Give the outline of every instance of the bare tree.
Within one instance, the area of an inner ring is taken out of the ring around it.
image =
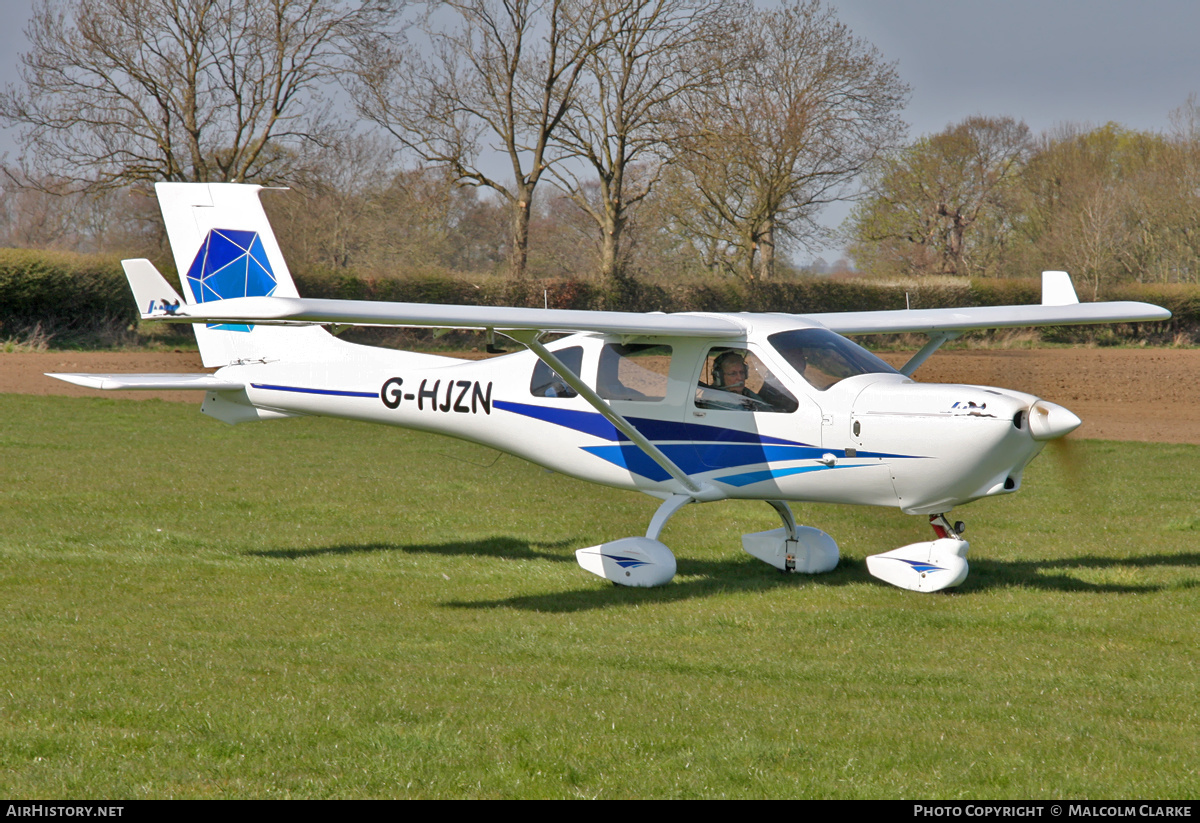
[[[27,33],[32,47],[21,57],[23,88],[8,88],[0,97],[0,119],[20,128],[25,160],[38,177],[46,176],[88,189],[115,187],[143,181],[287,181],[307,150],[332,139],[337,125],[320,92],[342,67],[350,40],[382,25],[389,15],[389,0],[273,0],[269,3],[219,0],[39,0]]]
[[[1195,279],[1200,248],[1195,227],[1200,211],[1200,186],[1195,145],[1187,138],[1186,109],[1175,113],[1176,130],[1171,136],[1125,129],[1114,123],[1086,130],[1076,126],[1064,126],[1042,139],[1024,174],[1025,206],[1021,224],[1032,245],[1032,268],[1069,265],[1078,269],[1095,294],[1104,283],[1126,280],[1167,281]]]
[[[75,191],[67,182],[50,179],[28,180],[19,169],[2,165],[0,169],[0,247],[52,249],[84,253],[117,252],[127,256],[154,256],[162,251],[165,238],[156,205],[149,198],[132,196],[128,190]]]
[[[423,162],[445,167],[459,184],[492,189],[512,206],[510,263],[513,276],[523,277],[527,266],[530,216],[535,190],[549,167],[549,143],[571,104],[586,59],[594,50],[603,8],[587,0],[451,0],[418,23],[422,48],[380,37],[365,43],[360,56],[355,96],[362,114],[382,127]],[[513,176],[510,182],[487,170],[492,154],[501,156]],[[447,25],[442,12],[453,12],[454,20]]]
[[[705,235],[713,226],[693,225],[697,235],[726,248],[748,278],[773,276],[777,246],[786,239],[802,244],[821,233],[814,217],[825,204],[849,196],[848,186],[864,168],[898,140],[904,128],[898,114],[909,92],[892,65],[884,62],[878,51],[853,35],[820,0],[786,0],[777,10],[752,12],[735,43],[725,44],[726,51],[740,50],[720,85],[682,96],[680,119],[685,125],[676,135],[674,163],[684,174],[685,184],[699,193],[705,210],[719,220],[720,235]]]
[[[682,93],[703,93],[721,77],[721,46],[737,35],[734,10],[740,7],[731,0],[598,0],[603,30],[597,38],[597,47],[585,57],[583,75],[556,137],[557,157],[571,160],[552,164],[551,171],[578,206],[598,225],[600,239],[600,272],[603,279],[615,276],[622,262],[622,241],[631,208],[648,196],[658,179],[671,131],[672,102]],[[588,176],[581,180],[578,170],[581,166]]]
[[[280,240],[289,251],[290,265],[295,269],[352,269],[361,274],[381,277],[451,270],[491,273],[502,267],[507,258],[507,211],[492,197],[480,197],[477,189],[456,186],[440,168],[397,169],[394,163],[394,142],[381,135],[361,135],[341,142],[339,152],[328,155],[285,195],[263,199]]]
[[[1193,92],[1181,107],[1171,112],[1170,119],[1172,125],[1170,139],[1174,149],[1172,166],[1165,171],[1175,185],[1173,202],[1159,203],[1171,209],[1175,224],[1172,246],[1178,251],[1169,272],[1165,272],[1165,280],[1200,283],[1200,101]]]
[[[381,201],[394,172],[391,146],[369,135],[359,135],[340,142],[339,151],[329,153],[292,183],[292,191],[283,196],[265,198],[264,202],[277,234],[288,249],[291,267],[369,268],[368,261],[381,239],[381,219],[386,209]]]
[[[1034,150],[1027,125],[1014,119],[974,116],[929,138],[922,138],[877,166],[868,184],[870,194],[851,217],[851,232],[858,245],[856,253],[862,263],[882,256],[911,274],[990,274],[1011,232],[1013,218],[1018,206],[1020,175]]]

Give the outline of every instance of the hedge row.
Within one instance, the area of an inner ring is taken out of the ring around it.
[[[1039,303],[1041,282],[1036,279],[982,280],[928,280],[887,283],[865,279],[800,278],[793,280],[751,284],[731,280],[682,283],[667,287],[624,279],[607,288],[586,280],[509,281],[498,277],[476,282],[442,273],[399,278],[367,279],[346,272],[310,271],[295,275],[300,294],[312,297],[406,302],[649,311],[763,311],[803,313]],[[118,262],[115,258],[0,248],[0,334],[38,323],[64,330],[83,330],[114,324],[133,325],[138,317]],[[1101,299],[1142,301],[1165,306],[1175,314],[1171,321],[1097,330],[1048,330],[1042,337],[1055,340],[1148,341],[1156,343],[1200,343],[1200,286],[1127,284],[1102,290]]]
[[[127,325],[136,321],[137,313],[118,259],[70,253],[12,249],[0,249],[0,328],[1,333],[40,322],[55,328],[77,330],[115,322]]]

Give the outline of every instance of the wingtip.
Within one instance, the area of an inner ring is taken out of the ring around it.
[[[1042,271],[1042,306],[1060,306],[1078,304],[1079,300],[1068,272],[1064,271]]]

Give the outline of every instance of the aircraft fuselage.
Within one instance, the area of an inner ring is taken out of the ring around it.
[[[747,498],[894,506],[913,514],[939,513],[979,497],[1016,491],[1024,468],[1044,444],[1032,436],[1028,415],[1037,398],[1017,392],[975,386],[919,384],[896,372],[857,373],[822,388],[801,377],[787,359],[755,334],[740,342],[674,339],[666,354],[598,334],[578,334],[549,345],[590,386],[608,389],[608,403],[702,487],[695,499]],[[568,389],[528,350],[476,362],[337,342],[327,359],[313,363],[245,363],[224,367],[217,375],[245,383],[245,391],[209,393],[203,411],[228,422],[301,414],[340,417],[439,433],[494,447],[579,479],[666,497],[679,491],[677,482],[582,398]],[[735,407],[704,370],[731,348],[770,377],[751,408]],[[640,360],[608,356],[613,351],[642,355]],[[770,388],[776,407],[762,399]]]

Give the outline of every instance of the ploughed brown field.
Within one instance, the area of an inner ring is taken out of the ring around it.
[[[998,351],[988,350],[938,352],[917,371],[915,377],[924,382],[966,383],[1001,387],[1029,392],[1069,408],[1083,419],[1083,425],[1070,437],[1200,444],[1200,349],[1120,349],[1078,348]],[[0,392],[48,395],[95,396],[100,394],[42,376],[44,372],[200,372],[199,354],[192,352],[132,353],[94,352],[0,353]],[[201,399],[198,392],[104,392],[107,396],[140,399],[155,397],[198,404]],[[883,357],[898,366],[907,355],[888,353]]]

